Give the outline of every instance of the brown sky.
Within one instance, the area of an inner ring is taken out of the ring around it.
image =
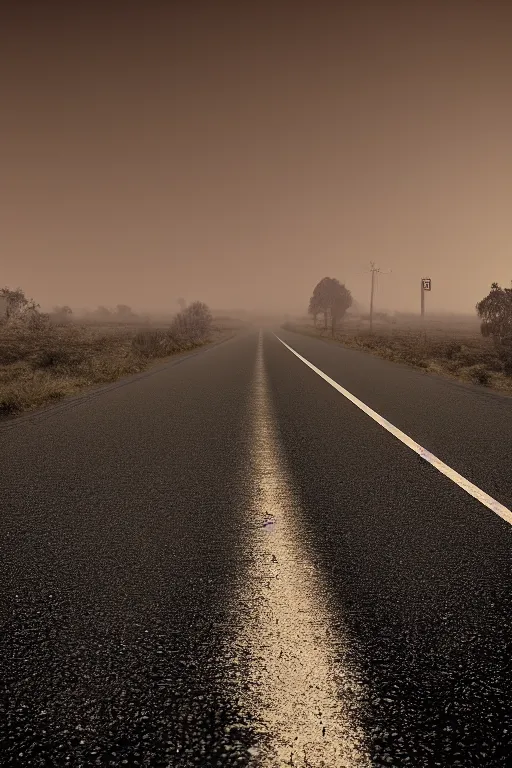
[[[45,306],[64,301],[78,307],[125,302],[139,308],[175,306],[175,297],[200,298],[213,306],[295,310],[306,306],[314,284],[326,274],[344,280],[358,300],[367,301],[370,259],[393,273],[379,278],[377,305],[394,309],[418,308],[420,277],[433,278],[429,307],[470,311],[495,280],[508,285],[512,277],[512,5],[505,0],[405,2],[238,2],[67,2],[7,0],[0,4],[0,238],[0,285],[21,286]]]

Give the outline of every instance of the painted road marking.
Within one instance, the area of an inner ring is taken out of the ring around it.
[[[297,517],[300,506],[282,461],[271,408],[263,359],[262,337],[260,333],[254,383],[252,406],[253,449],[250,458],[253,503],[250,510],[251,524],[257,523],[251,535],[251,557],[242,597],[245,618],[234,647],[240,658],[249,658],[245,687],[240,695],[246,709],[255,717],[260,738],[257,748],[257,765],[262,768],[279,768],[284,765],[299,768],[368,768],[370,762],[363,745],[363,734],[354,721],[354,712],[363,696],[356,667],[339,621],[333,627],[325,583],[310,557]]]
[[[493,512],[512,525],[512,511],[503,505],[472,483],[431,453],[360,400],[297,352],[279,337],[274,334],[279,341],[291,352],[341,394],[369,416],[381,426],[447,477]]]

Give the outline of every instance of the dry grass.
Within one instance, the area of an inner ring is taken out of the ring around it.
[[[333,339],[330,331],[315,328],[311,320],[307,319],[286,323],[283,327],[308,335],[326,338],[350,348],[362,350],[395,362],[405,363],[422,370],[489,387],[502,392],[512,394],[512,375],[511,360],[507,363],[499,355],[491,340],[480,336],[478,321],[471,318],[446,316],[427,319],[424,335],[418,322],[415,318],[398,319],[396,323],[375,322],[373,335],[369,333],[368,324],[355,318],[348,319]]]
[[[133,325],[101,325],[74,323],[35,330],[22,326],[0,324],[0,417],[29,410],[97,385],[114,381],[125,376],[143,371],[149,366],[172,355],[233,335],[237,327],[236,322],[231,320],[231,328],[218,321],[206,335],[190,331],[177,333],[170,323],[167,327],[144,327]]]

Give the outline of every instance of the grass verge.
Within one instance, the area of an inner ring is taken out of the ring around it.
[[[122,377],[141,372],[155,364],[172,356],[233,336],[240,326],[234,321],[229,324],[216,323],[207,333],[178,333],[171,327],[150,328],[97,326],[81,324],[73,324],[34,330],[23,326],[0,325],[0,418],[32,410],[95,386],[116,381]]]

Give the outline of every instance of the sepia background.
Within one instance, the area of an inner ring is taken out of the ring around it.
[[[75,308],[124,302],[140,311],[175,309],[177,297],[202,300],[214,308],[303,313],[316,282],[327,274],[347,283],[358,303],[369,305],[370,259],[390,274],[378,276],[376,306],[392,310],[419,310],[420,277],[432,278],[429,309],[471,313],[494,281],[511,284],[512,195],[512,9],[505,2],[253,2],[16,2],[2,3],[0,22],[1,105],[0,182],[1,284],[21,287],[45,308],[64,301]]]

